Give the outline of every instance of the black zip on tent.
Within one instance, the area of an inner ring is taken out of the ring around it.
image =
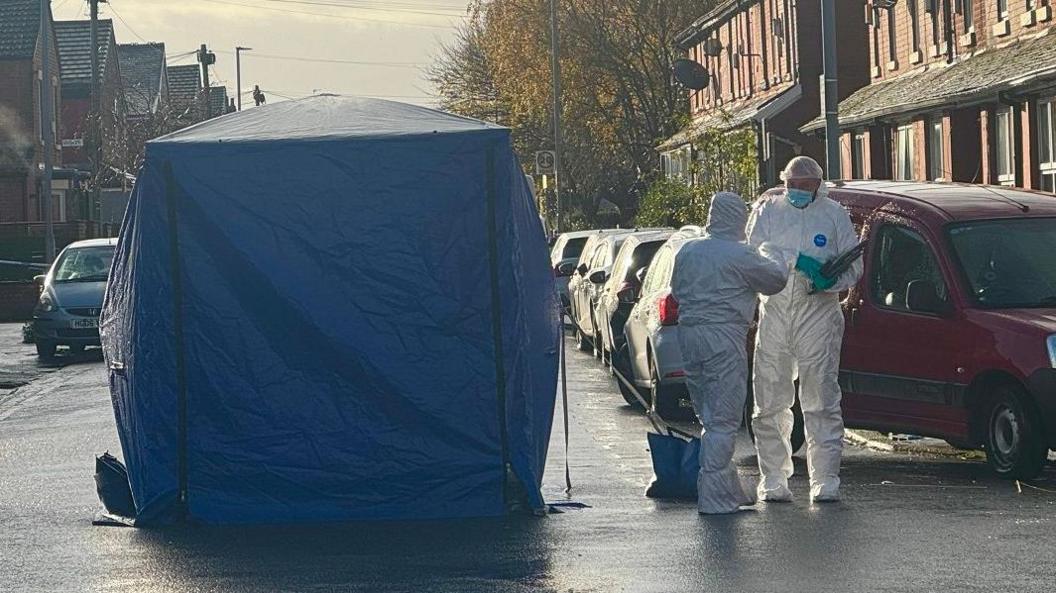
[[[189,504],[188,493],[187,443],[188,417],[186,367],[184,343],[182,274],[179,252],[178,227],[177,189],[170,161],[164,164],[165,188],[169,233],[170,265],[173,288],[174,328],[178,408],[178,512],[181,520],[187,517]]]

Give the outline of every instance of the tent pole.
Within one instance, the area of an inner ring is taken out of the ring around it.
[[[178,511],[180,520],[187,520],[189,507],[188,492],[188,402],[184,345],[182,272],[180,263],[176,195],[177,190],[170,162],[165,162],[164,170],[169,233],[170,267],[173,296],[173,314],[175,345],[178,418]]]

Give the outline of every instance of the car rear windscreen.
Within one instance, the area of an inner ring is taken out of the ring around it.
[[[573,238],[568,240],[563,249],[562,254],[562,259],[566,259],[579,258],[584,247],[588,239],[587,237],[582,237],[580,238]]]

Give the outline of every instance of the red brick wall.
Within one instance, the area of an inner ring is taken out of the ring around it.
[[[947,43],[952,43],[954,56],[965,56],[982,49],[1005,44],[1020,36],[1035,34],[1056,24],[1049,0],[1034,0],[1034,9],[1028,9],[1028,0],[1008,0],[1009,15],[1002,19],[997,11],[997,0],[972,0],[973,14],[973,27],[966,30],[964,15],[957,10],[958,0],[949,0],[952,11],[952,40],[946,37],[944,8],[946,0],[936,0],[938,32],[936,36],[931,14],[925,11],[927,0],[916,0],[918,39],[917,55],[912,45],[912,26],[911,9],[915,3],[911,0],[899,0],[894,8],[895,38],[894,60],[892,60],[888,10],[878,10],[875,27],[870,27],[868,34],[870,46],[871,74],[874,79],[890,78],[933,62],[946,62]],[[865,19],[874,23],[872,1],[866,5]]]
[[[32,319],[32,312],[39,296],[39,288],[34,282],[6,282],[0,281],[0,322],[21,321]]]

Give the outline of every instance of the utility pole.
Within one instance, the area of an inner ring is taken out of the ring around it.
[[[235,48],[236,56],[236,90],[237,112],[242,110],[241,72],[240,61],[240,53],[243,51],[249,51],[253,48],[239,46]]]
[[[203,43],[200,47],[198,54],[198,60],[201,65],[201,74],[203,86],[201,112],[203,120],[211,118],[210,87],[209,80],[208,67],[215,62],[215,54],[208,51],[207,45]]]
[[[560,233],[563,229],[563,201],[562,194],[564,179],[562,164],[562,141],[561,122],[562,100],[560,58],[559,29],[557,7],[558,0],[550,0],[552,81],[553,87],[553,125],[555,161],[554,166],[554,190],[556,198],[556,219],[555,232]]]
[[[103,148],[103,140],[101,122],[99,64],[98,4],[107,0],[88,0],[90,8],[90,105],[89,118],[90,132],[93,139],[93,153],[91,157],[92,172],[91,179],[91,199],[89,211],[89,220],[93,217],[100,205],[100,183]]]
[[[50,55],[52,41],[49,37],[50,23],[50,0],[40,0],[40,20],[39,33],[41,38],[42,72],[41,97],[41,128],[43,140],[43,172],[40,185],[40,197],[44,211],[45,233],[45,255],[47,264],[54,260],[56,249],[52,205],[52,187],[54,136],[53,129],[55,116],[53,104]]]
[[[823,83],[826,149],[826,171],[829,179],[842,179],[841,164],[840,135],[838,117],[838,86],[835,0],[822,0],[822,6]]]

